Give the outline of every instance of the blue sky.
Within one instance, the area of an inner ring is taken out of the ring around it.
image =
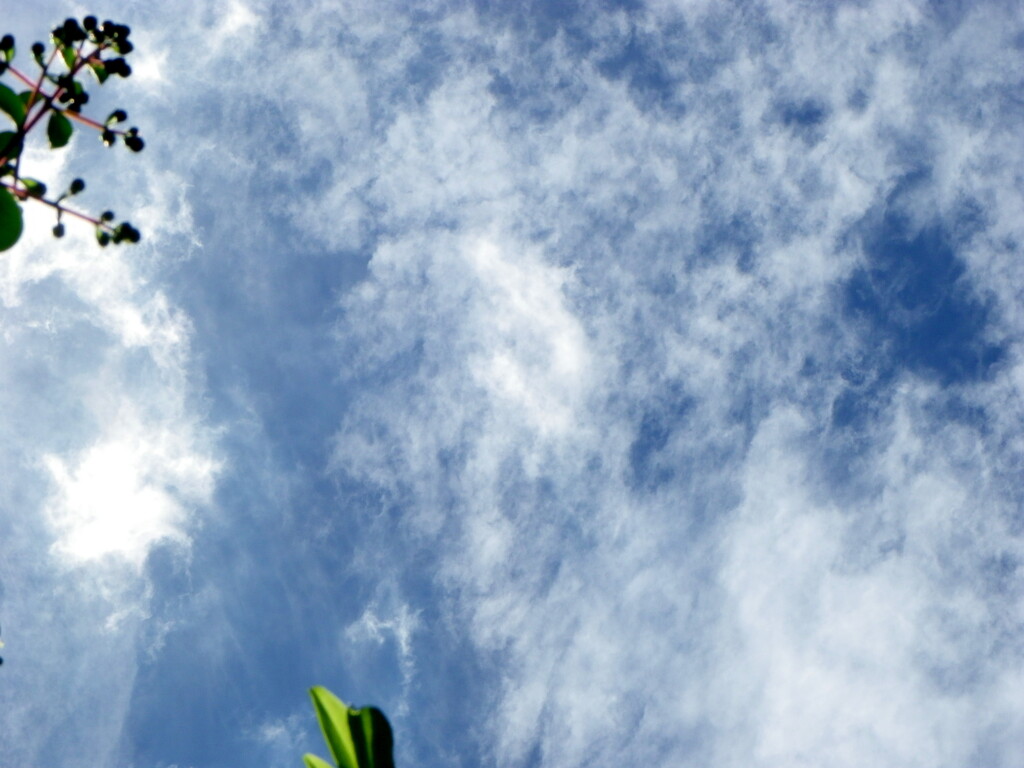
[[[2,26],[25,47],[70,14],[93,13],[132,25],[134,77],[96,92],[97,106],[124,106],[148,143],[142,155],[111,154],[81,131],[67,150],[26,155],[44,181],[88,180],[82,206],[125,214],[145,235],[138,247],[98,250],[86,229],[53,241],[47,212],[25,207],[31,231],[0,259],[0,616],[6,647],[0,677],[0,766],[296,767],[304,751],[324,751],[305,690],[323,684],[351,703],[380,705],[394,722],[399,765],[529,768],[624,765],[1018,767],[1024,742],[1024,361],[1024,144],[1024,9],[1009,1],[706,2],[376,2],[330,0],[64,4],[5,3]]]

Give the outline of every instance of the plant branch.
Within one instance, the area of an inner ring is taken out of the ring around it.
[[[97,218],[65,206],[64,201],[85,189],[84,180],[75,178],[65,192],[48,200],[45,185],[34,179],[21,177],[20,167],[28,135],[48,116],[47,135],[51,149],[65,147],[74,134],[69,119],[99,131],[105,144],[111,146],[115,136],[123,137],[126,147],[136,153],[145,147],[137,128],[119,129],[112,126],[128,119],[124,110],[116,109],[102,122],[80,114],[90,97],[78,78],[85,69],[90,69],[101,85],[111,76],[130,77],[131,69],[124,58],[134,48],[127,38],[130,33],[128,26],[106,21],[101,24],[91,15],[83,18],[81,25],[71,17],[52,32],[53,47],[46,56],[46,44],[39,42],[32,45],[32,56],[40,69],[32,78],[24,71],[9,64],[15,53],[13,35],[4,35],[0,47],[3,57],[1,74],[7,71],[28,89],[16,95],[5,86],[3,90],[3,109],[15,122],[16,132],[4,132],[0,165],[0,250],[8,250],[22,234],[23,220],[20,207],[27,199],[33,199],[57,211],[57,223],[53,230],[54,237],[63,237],[65,229],[61,217],[66,214],[94,225],[99,245],[138,243],[140,233],[126,220],[114,225],[114,212],[106,211]],[[104,59],[102,52],[113,49],[120,57]]]
[[[45,198],[31,195],[25,190],[4,182],[0,182],[0,185],[7,189],[20,200],[34,200],[53,208],[63,213],[69,214],[75,217],[112,232],[113,228],[110,224],[102,220],[88,215],[64,206],[58,201],[52,201]]]
[[[100,131],[108,130],[117,135],[122,135],[126,132],[121,129],[117,129],[107,126],[80,113],[69,110],[64,111],[65,116],[75,121],[91,127]],[[15,67],[11,66],[7,69],[25,84],[30,86],[34,86],[35,82],[19,71]],[[40,90],[41,95],[51,101],[59,96],[59,91],[52,94],[48,94],[44,91]],[[94,57],[99,49],[88,57],[80,59],[79,63],[86,63]]]
[[[51,53],[48,61],[42,68],[38,79],[33,86],[33,90],[26,105],[26,114],[32,109],[36,98],[40,93],[42,89],[42,84],[46,76],[48,70],[58,53],[56,46]]]

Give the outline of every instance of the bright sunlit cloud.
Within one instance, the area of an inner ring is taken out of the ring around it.
[[[177,434],[165,427],[145,425],[129,418],[128,423],[116,425],[113,434],[87,449],[70,463],[56,455],[46,455],[43,460],[57,488],[48,508],[48,517],[58,537],[53,549],[75,565],[100,560],[107,556],[123,559],[137,568],[141,566],[152,546],[164,540],[185,541],[187,520],[197,504],[208,503],[213,487],[216,466],[210,460],[197,457]]]

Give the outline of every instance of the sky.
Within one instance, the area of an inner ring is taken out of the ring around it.
[[[350,703],[380,705],[394,725],[398,766],[528,768],[599,766],[1023,768],[1024,724],[1024,6],[1011,0],[310,0],[0,1],[0,32],[14,33],[22,53],[66,17],[93,14],[132,26],[132,78],[92,90],[91,115],[123,106],[147,143],[142,154],[107,149],[84,129],[61,151],[29,148],[23,164],[53,188],[84,177],[83,209],[113,209],[143,232],[141,244],[100,250],[86,225],[55,241],[50,211],[26,205],[27,234],[0,258],[0,708],[0,768],[297,768],[303,752],[326,753],[306,690],[322,684]]]

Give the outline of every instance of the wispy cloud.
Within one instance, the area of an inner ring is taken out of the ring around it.
[[[869,241],[883,210],[906,216],[911,233],[941,221],[946,244],[970,269],[956,284],[904,283],[919,302],[945,302],[970,279],[985,297],[987,276],[976,275],[956,216],[977,189],[1001,183],[975,170],[965,184],[964,134],[979,143],[991,124],[969,120],[957,105],[997,100],[1003,77],[986,63],[958,81],[953,94],[925,61],[951,61],[960,40],[927,10],[878,5],[801,14],[786,5],[744,15],[729,7],[611,14],[592,28],[569,12],[550,38],[486,49],[480,66],[458,66],[461,39],[450,42],[442,80],[426,97],[382,137],[369,199],[389,232],[370,265],[370,281],[347,299],[342,334],[357,366],[378,366],[338,437],[338,469],[385,492],[385,507],[412,530],[407,547],[429,549],[450,603],[483,651],[499,653],[496,701],[483,747],[499,764],[575,765],[643,754],[647,763],[702,759],[722,764],[797,764],[808,761],[968,764],[979,749],[1009,759],[1009,733],[967,712],[983,701],[995,707],[1014,653],[988,648],[987,675],[972,672],[977,637],[1001,611],[979,573],[1010,548],[1001,500],[1013,487],[988,476],[1003,451],[983,436],[993,422],[1020,423],[983,404],[1012,367],[986,368],[982,382],[937,360],[916,371],[895,342],[848,321],[840,298],[857,266],[878,258]],[[496,295],[475,261],[462,265],[460,236],[494,231],[492,257],[513,264]],[[929,383],[938,376],[982,409],[954,427],[937,408],[952,394]],[[947,344],[954,359],[976,345],[933,324],[911,331],[914,344]],[[991,28],[1000,12],[987,7],[962,22]],[[907,173],[930,168],[923,187],[906,187]],[[954,583],[964,592],[960,602],[947,600]],[[511,324],[507,306],[528,308]],[[554,107],[528,112],[544,96]],[[644,57],[665,66],[653,75]]]

